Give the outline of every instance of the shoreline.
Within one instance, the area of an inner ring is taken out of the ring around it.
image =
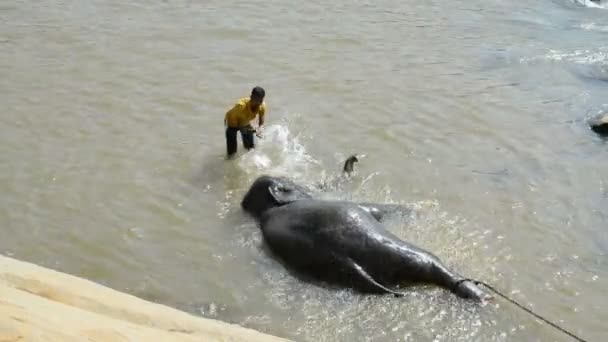
[[[137,297],[117,291],[88,280],[26,262],[0,255],[0,342],[17,341],[189,341],[288,341],[288,340],[259,332],[255,330],[216,320],[194,316],[190,314],[167,306],[146,301]]]

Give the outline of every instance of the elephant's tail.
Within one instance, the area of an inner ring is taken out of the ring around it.
[[[354,164],[359,161],[358,157],[355,155],[351,155],[350,157],[346,159],[345,164],[344,162],[343,172],[349,174],[353,172],[354,170]]]

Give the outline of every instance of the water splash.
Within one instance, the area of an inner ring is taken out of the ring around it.
[[[296,180],[302,180],[310,176],[312,166],[319,165],[317,160],[308,154],[305,147],[300,141],[298,135],[293,135],[286,123],[282,123],[268,126],[265,130],[261,139],[258,139],[258,145],[255,149],[243,155],[238,161],[239,167],[246,172],[250,180],[262,174],[267,174],[287,176]]]

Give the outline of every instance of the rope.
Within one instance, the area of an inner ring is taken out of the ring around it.
[[[482,285],[486,287],[492,291],[496,294],[510,302],[528,313],[543,321],[551,326],[568,335],[578,341],[583,342],[588,342],[583,339],[568,331],[554,323],[525,307],[509,297],[503,294],[495,288],[484,282],[471,279],[460,279],[455,285],[455,287],[459,286],[463,282],[468,281],[472,282],[477,285]]]

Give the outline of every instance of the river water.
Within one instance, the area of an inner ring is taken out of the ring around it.
[[[94,280],[116,289],[200,315],[215,318],[300,341],[568,341],[567,337],[499,298],[484,306],[472,304],[434,287],[412,287],[406,297],[364,296],[347,290],[329,289],[298,280],[267,253],[255,223],[240,210],[239,201],[253,180],[263,173],[287,175],[306,184],[336,175],[344,158],[353,153],[365,154],[352,181],[319,196],[406,204],[416,209],[408,220],[388,222],[388,227],[399,236],[437,254],[446,264],[465,275],[486,281],[541,314],[592,342],[606,340],[608,269],[608,144],[588,129],[586,119],[608,109],[608,4],[563,0],[516,1],[474,0],[400,2],[395,0],[318,2],[209,0],[121,1],[0,1],[0,253]],[[255,152],[244,153],[240,144],[236,160],[224,160],[223,114],[256,84],[267,90],[267,129]]]

